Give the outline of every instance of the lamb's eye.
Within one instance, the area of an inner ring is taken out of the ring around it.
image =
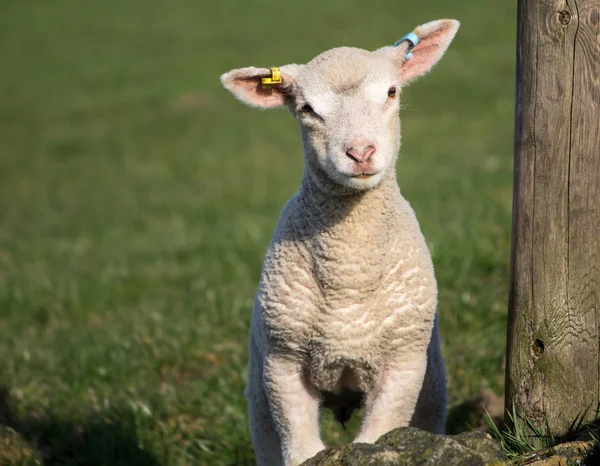
[[[306,115],[310,114],[314,112],[313,108],[310,105],[306,104],[301,107],[301,112]]]
[[[390,98],[394,98],[396,95],[396,91],[397,93],[396,87],[390,87],[390,89],[388,91],[388,95]]]

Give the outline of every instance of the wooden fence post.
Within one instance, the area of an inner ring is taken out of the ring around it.
[[[515,167],[506,385],[506,408],[543,426],[547,417],[554,434],[564,433],[577,414],[591,404],[594,411],[600,399],[600,39],[600,0],[518,0],[518,13],[515,143]]]

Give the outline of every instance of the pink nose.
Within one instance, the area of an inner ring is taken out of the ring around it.
[[[376,151],[374,145],[368,143],[358,144],[354,143],[346,151],[346,155],[351,158],[356,162],[360,164],[363,164],[369,161],[369,160]]]

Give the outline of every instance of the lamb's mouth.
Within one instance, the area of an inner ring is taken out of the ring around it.
[[[366,179],[371,177],[377,174],[377,172],[372,172],[374,173],[363,173],[351,176],[354,178],[361,179]]]

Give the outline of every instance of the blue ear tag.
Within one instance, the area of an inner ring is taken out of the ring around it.
[[[407,34],[398,40],[392,46],[396,47],[403,43],[403,42],[408,41],[409,43],[409,47],[406,52],[405,57],[406,60],[410,59],[413,55],[412,56],[411,50],[419,43],[419,39],[417,35],[411,32]]]

